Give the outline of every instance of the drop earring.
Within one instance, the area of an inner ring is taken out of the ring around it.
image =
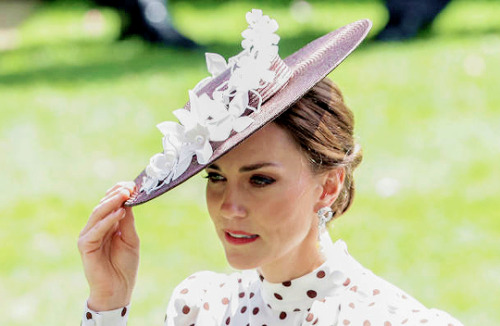
[[[333,216],[333,212],[331,208],[332,207],[325,206],[318,210],[317,215],[319,220],[318,225],[318,238],[319,240],[321,234],[326,228],[326,223],[330,221],[331,220]]]

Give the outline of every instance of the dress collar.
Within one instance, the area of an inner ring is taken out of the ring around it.
[[[349,254],[348,256],[346,245],[342,240],[338,240],[333,244],[328,232],[324,232],[320,240],[320,245],[327,261],[313,271],[298,278],[281,283],[271,283],[261,277],[259,278],[262,283],[262,296],[265,303],[271,308],[275,310],[286,311],[301,311],[306,310],[311,306],[314,301],[319,300],[331,295],[342,288],[342,284],[346,281],[346,270]]]

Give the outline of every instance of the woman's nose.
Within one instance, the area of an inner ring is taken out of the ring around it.
[[[225,187],[221,204],[221,215],[225,218],[229,219],[236,218],[242,218],[246,217],[247,213],[244,203],[244,197],[240,191],[233,186],[228,186]]]

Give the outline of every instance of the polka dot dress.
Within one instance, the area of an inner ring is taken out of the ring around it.
[[[340,239],[334,245],[326,234],[322,242],[327,258],[324,264],[312,272],[299,278],[278,284],[268,282],[254,270],[229,275],[210,272],[199,272],[189,277],[175,289],[166,313],[165,326],[182,325],[258,325],[346,325],[361,326],[424,325],[463,326],[460,322],[442,311],[427,308],[398,288],[378,277],[363,267],[348,254],[345,243]]]
[[[325,263],[312,272],[299,278],[279,283],[270,283],[255,271],[246,271],[228,275],[205,271],[194,274],[183,281],[176,287],[167,308],[164,325],[171,326],[235,325],[240,326],[311,325],[331,326],[335,325],[370,326],[418,325],[427,326],[463,326],[460,322],[444,312],[426,307],[398,288],[375,275],[363,267],[348,254],[345,243],[341,240],[333,243],[326,232],[321,243],[327,258]],[[84,314],[83,325],[125,326],[126,322],[125,318],[102,322],[98,324],[89,324]],[[120,314],[119,310],[115,310],[115,318]],[[96,314],[87,309],[85,313]]]

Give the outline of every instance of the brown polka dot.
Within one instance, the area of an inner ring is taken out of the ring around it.
[[[223,305],[227,305],[229,303],[229,299],[227,297],[223,297],[225,298],[222,298],[221,302]]]
[[[287,317],[287,316],[286,312],[281,312],[279,316],[280,319],[283,320]]]
[[[239,294],[239,298],[243,298],[245,295],[245,293],[244,292],[240,292]]]
[[[208,302],[206,302],[203,304],[203,308],[208,311],[210,307]]]
[[[87,311],[86,316],[87,320],[89,320],[93,318],[92,315],[92,313],[88,312]]]
[[[297,312],[302,311],[298,308],[296,308],[292,311]]]
[[[259,308],[257,307],[255,307],[252,312],[254,316],[255,315],[258,314],[259,310]]]
[[[249,298],[253,298],[254,294],[252,291],[249,296]]]
[[[226,283],[221,283],[220,285],[221,289],[225,284]]]
[[[371,325],[370,321],[366,320],[363,322],[363,326],[371,326]]]
[[[307,290],[307,296],[311,298],[315,298],[317,296],[317,292],[313,290],[309,290],[308,292]]]
[[[375,290],[374,288],[373,293],[374,296],[380,294],[380,290],[376,289]]]
[[[326,273],[322,270],[320,271],[318,271],[316,275],[318,279],[319,277],[320,279],[325,277]]]
[[[242,279],[240,278],[238,278],[238,283],[241,283],[242,281]]]
[[[358,287],[356,286],[354,286],[350,288],[351,291],[356,292],[357,292]]]
[[[247,308],[246,306],[243,306],[240,311],[242,314],[246,312]]]
[[[271,305],[269,304],[267,304],[267,307],[271,309],[272,309]]]
[[[422,323],[426,323],[429,321],[427,319],[423,319],[419,322]]]
[[[182,294],[186,294],[190,291],[186,288],[183,289],[179,292]]]
[[[385,321],[387,322],[384,322],[384,326],[392,326],[392,325],[389,321]]]
[[[350,302],[348,306],[353,309],[355,308],[355,305],[352,301],[351,304]]]
[[[227,324],[225,325],[229,325],[230,323],[230,317],[227,318],[225,323]]]
[[[283,298],[280,294],[276,293],[274,293],[274,297],[278,300],[282,300]]]
[[[182,312],[185,314],[188,314],[190,312],[190,308],[186,305],[182,308]]]
[[[292,286],[291,285],[291,281],[286,281],[281,284],[286,287]]]
[[[314,315],[311,313],[309,313],[306,318],[307,323],[308,322],[310,322],[314,319]]]
[[[259,278],[262,282],[264,279],[265,278],[261,275],[259,275]]]
[[[127,309],[128,308],[124,307],[121,312],[121,315],[122,317],[126,315],[127,311]]]
[[[349,285],[351,281],[350,278],[348,278],[344,281],[343,286],[348,286]]]
[[[317,317],[316,319],[312,324],[312,325],[316,325],[317,324],[319,319]]]
[[[350,321],[348,320],[343,320],[343,325],[349,325],[350,323]]]

